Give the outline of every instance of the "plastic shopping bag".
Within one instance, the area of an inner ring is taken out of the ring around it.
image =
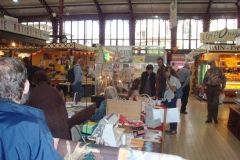
[[[222,104],[225,97],[225,96],[224,92],[223,94],[220,94],[219,97],[219,104]]]

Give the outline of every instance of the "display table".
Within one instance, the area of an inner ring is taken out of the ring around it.
[[[64,158],[62,159],[70,159],[79,160],[86,159],[97,160],[101,159],[122,160],[154,160],[165,159],[184,160],[181,157],[173,155],[158,153],[151,152],[147,152],[135,150],[128,148],[121,148],[111,147],[94,144],[85,143],[69,141],[65,140],[60,140],[57,149],[58,153]]]
[[[229,106],[230,109],[228,123],[228,127],[239,140],[240,138],[240,107],[237,105],[233,105]]]
[[[69,128],[71,128],[75,125],[80,124],[86,121],[87,120],[89,120],[95,113],[96,103],[92,102],[92,104],[91,105],[87,105],[87,107],[83,106],[79,107],[69,107],[67,108],[68,114],[70,111],[70,113],[74,112],[75,114],[71,116],[72,117],[68,119],[68,124]]]

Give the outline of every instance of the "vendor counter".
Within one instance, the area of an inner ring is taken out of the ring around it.
[[[51,84],[54,86],[63,90],[65,95],[68,94],[71,96],[73,95],[71,93],[72,91],[71,83],[66,80],[68,79],[60,79],[52,78],[51,80]],[[83,83],[82,81],[82,86],[83,88],[82,93],[83,97],[90,96],[95,93],[93,92],[94,84],[94,80],[93,82],[91,78],[84,78]]]

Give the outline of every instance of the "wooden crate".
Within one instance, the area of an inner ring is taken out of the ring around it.
[[[117,100],[109,99],[107,100],[106,115],[110,115],[112,113],[120,114],[128,118],[135,120],[140,120],[141,117],[142,103],[141,101],[135,101]]]

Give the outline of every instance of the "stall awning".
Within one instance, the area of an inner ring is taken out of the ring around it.
[[[94,48],[92,47],[86,46],[81,44],[73,43],[50,43],[52,44],[48,44],[42,48],[45,49],[49,49],[62,50],[73,49],[71,50],[81,51],[94,52]]]

